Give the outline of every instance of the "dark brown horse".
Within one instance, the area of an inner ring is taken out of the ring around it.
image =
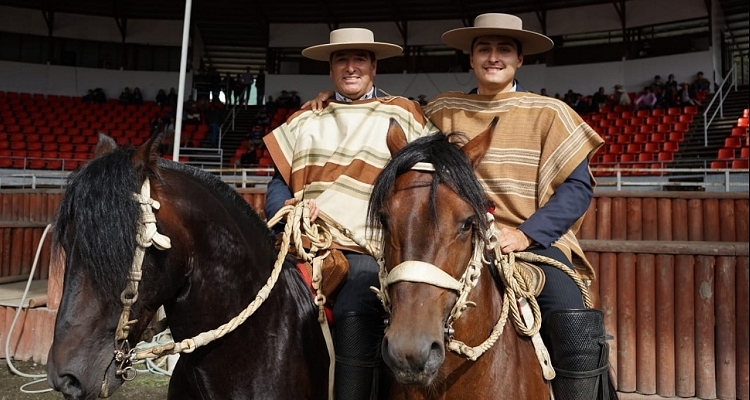
[[[392,370],[398,383],[393,390],[391,399],[490,399],[537,400],[550,398],[549,390],[530,340],[516,333],[510,320],[495,344],[475,361],[447,350],[446,339],[454,337],[470,346],[478,345],[487,339],[502,312],[503,300],[501,284],[483,262],[476,285],[465,300],[475,303],[454,320],[451,315],[459,297],[456,286],[473,258],[475,246],[484,246],[483,233],[488,228],[486,196],[472,169],[488,150],[495,124],[460,148],[463,136],[438,134],[406,144],[405,136],[397,124],[392,124],[388,134],[388,142],[393,158],[378,178],[371,198],[369,216],[371,223],[382,226],[384,234],[384,262],[388,277],[383,289],[390,318],[382,348],[384,360]],[[399,271],[403,262],[415,265],[411,271]]]
[[[127,368],[128,347],[135,344],[159,307],[164,306],[173,337],[179,341],[216,328],[235,317],[252,302],[271,274],[276,257],[271,234],[261,219],[235,191],[210,174],[160,158],[156,153],[156,137],[139,148],[116,149],[112,139],[102,136],[94,159],[71,178],[56,220],[56,236],[66,253],[64,287],[47,368],[49,384],[70,399],[91,399],[108,396],[123,383],[123,370]],[[290,264],[282,268],[278,280],[263,304],[236,330],[192,352],[181,354],[170,381],[168,399],[326,399],[328,392],[328,355],[312,298],[298,271]],[[151,197],[161,204],[155,212],[157,232],[171,238],[171,248],[160,250],[153,246],[146,248],[137,296],[127,319],[136,321],[129,329],[127,340],[115,338],[123,306],[120,294],[129,284],[129,273],[139,239],[136,234],[142,212],[134,193],[139,193],[146,178],[150,181]],[[113,360],[115,349],[123,349],[124,359]]]

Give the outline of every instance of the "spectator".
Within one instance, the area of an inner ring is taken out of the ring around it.
[[[608,96],[605,92],[605,87],[599,87],[598,91],[594,93],[591,97],[592,101],[592,107],[596,107],[595,111],[602,107],[607,107]]]
[[[103,104],[107,102],[106,96],[104,90],[101,88],[95,88],[93,92],[94,94],[94,103]]]
[[[291,91],[290,92],[290,104],[291,108],[296,109],[298,109],[301,105],[301,99],[297,91],[293,90]]]
[[[244,90],[241,99],[241,104],[248,105],[250,101],[250,96],[254,79],[253,75],[250,71],[250,67],[246,67],[246,71],[242,75],[242,82],[244,86]]]
[[[651,86],[653,92],[655,92],[657,88],[663,89],[665,86],[664,82],[662,82],[660,75],[655,75],[653,81],[650,86]]]
[[[702,71],[697,72],[695,81],[693,83],[692,88],[694,92],[708,92],[710,89],[710,81],[704,76]]]
[[[426,98],[426,95],[422,94],[421,93],[418,97],[417,102],[421,105],[419,106],[423,106],[427,105],[428,102]]]
[[[81,101],[88,104],[91,103],[93,103],[95,98],[94,90],[93,89],[89,89],[86,95],[82,96]]]
[[[634,103],[635,104],[634,109],[635,110],[646,108],[650,110],[655,106],[657,100],[656,96],[653,91],[653,86],[649,86],[644,88],[640,95],[637,97]]]
[[[235,77],[233,83],[232,90],[234,98],[232,104],[238,105],[242,105],[242,99],[245,88],[242,77],[242,75],[238,73]]]
[[[143,95],[142,94],[138,86],[133,89],[132,98],[132,104],[141,105],[144,103]]]
[[[167,96],[166,101],[166,105],[171,107],[176,108],[177,104],[178,97],[175,88],[171,88]]]
[[[162,107],[166,104],[167,100],[167,96],[164,90],[160,88],[155,98],[155,102],[158,106]]]
[[[266,75],[262,66],[258,73],[255,81],[256,89],[256,99],[257,105],[262,105],[265,97],[265,83]]]
[[[277,103],[279,107],[284,108],[291,108],[292,98],[290,93],[286,90],[282,90],[280,95],[277,100]]]
[[[235,167],[247,166],[256,165],[259,163],[259,157],[257,153],[257,148],[256,144],[252,141],[246,139],[241,141],[240,146],[236,149],[234,154],[230,160],[230,164]]]
[[[208,128],[208,141],[209,147],[214,148],[218,146],[218,142],[220,130],[220,126],[223,113],[221,104],[218,100],[218,98],[211,102],[206,113],[206,121]]]
[[[131,104],[133,99],[133,96],[130,88],[129,87],[125,87],[123,91],[121,93],[118,100],[120,104],[125,104],[123,105]]]
[[[695,98],[688,83],[686,82],[681,83],[681,88],[678,92],[678,97],[680,101],[680,105],[682,106],[695,105],[700,106],[701,102],[696,99]]]
[[[612,95],[612,104],[615,105],[630,106],[632,102],[628,94],[624,89],[622,85],[616,84],[614,87],[614,91]]]
[[[665,92],[664,94],[666,106],[670,106],[676,103],[675,98],[676,100],[679,86],[675,79],[674,74],[669,74],[666,82],[665,83]]]
[[[544,96],[548,96],[546,88],[542,88],[540,91],[540,95]]]
[[[265,107],[266,113],[269,118],[273,118],[275,114],[278,107],[272,96],[268,95],[265,103]]]

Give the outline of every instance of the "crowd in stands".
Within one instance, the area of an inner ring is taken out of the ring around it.
[[[581,115],[596,111],[605,106],[610,107],[618,105],[636,110],[641,109],[665,108],[691,105],[698,106],[702,105],[702,101],[710,89],[710,81],[704,77],[703,72],[698,71],[692,84],[685,82],[678,84],[673,74],[669,74],[666,82],[662,81],[661,75],[654,76],[653,81],[646,85],[638,92],[627,92],[621,84],[614,84],[611,94],[607,94],[604,87],[600,87],[594,94],[587,96],[569,89],[562,98],[558,93],[554,96],[567,104]],[[542,88],[539,94],[547,95],[546,89]]]

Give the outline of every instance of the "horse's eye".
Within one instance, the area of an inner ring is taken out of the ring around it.
[[[461,232],[467,232],[471,230],[474,224],[475,219],[476,218],[472,216],[472,217],[466,219],[461,227]]]

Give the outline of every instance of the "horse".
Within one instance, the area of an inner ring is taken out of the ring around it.
[[[94,159],[72,175],[55,219],[55,241],[61,245],[65,260],[64,285],[47,366],[48,383],[68,399],[82,400],[109,396],[126,380],[132,379],[129,364],[134,353],[129,347],[137,342],[161,305],[165,309],[167,323],[176,342],[213,329],[233,319],[255,299],[264,301],[248,319],[230,332],[202,346],[187,347],[175,364],[168,390],[168,399],[328,399],[329,357],[311,291],[292,262],[284,264],[270,293],[258,294],[274,270],[277,255],[272,234],[258,214],[235,191],[212,174],[158,156],[158,134],[139,147],[118,148],[113,140],[101,134]],[[159,238],[165,251],[151,246],[143,249],[141,271],[133,271],[135,253],[144,236]],[[145,215],[144,204],[153,204],[152,216],[150,220]],[[150,228],[138,231],[141,218]],[[149,181],[150,193],[142,190]]]
[[[382,228],[383,242],[380,296],[390,313],[385,335],[381,346],[383,359],[392,371],[396,381],[390,399],[488,399],[541,400],[550,398],[550,389],[545,380],[531,340],[510,328],[498,337],[496,342],[474,361],[447,350],[446,339],[455,337],[466,343],[477,344],[488,338],[503,309],[503,283],[486,268],[477,276],[460,278],[472,263],[487,265],[474,259],[476,248],[484,249],[483,233],[489,228],[487,197],[473,170],[489,147],[497,118],[487,130],[467,143],[463,135],[438,133],[406,144],[406,138],[398,124],[392,121],[387,141],[393,157],[375,181],[367,218],[372,226]],[[471,279],[476,279],[467,299],[460,299],[458,286]],[[400,269],[403,262],[411,264],[411,271]],[[460,317],[452,311],[460,301]]]

